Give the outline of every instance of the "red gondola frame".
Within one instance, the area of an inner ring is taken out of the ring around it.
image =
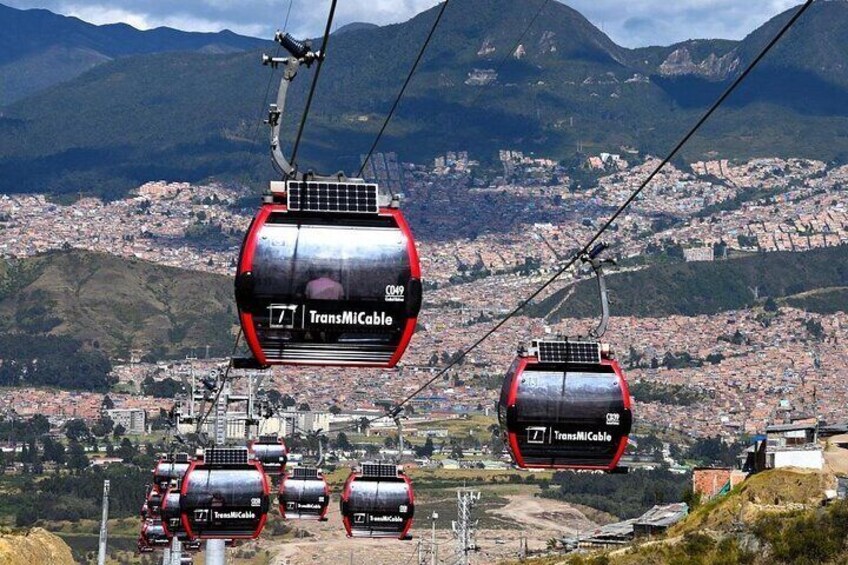
[[[266,222],[272,213],[289,213],[286,204],[263,204],[259,211],[252,221],[247,231],[245,242],[239,258],[238,273],[246,273],[252,270],[257,239],[253,236],[255,231],[264,226]],[[407,240],[407,251],[410,261],[410,278],[421,280],[420,260],[411,230],[403,214],[400,209],[388,207],[381,207],[378,215],[392,217]],[[239,316],[245,339],[258,364],[262,366],[270,365],[262,349],[255,328],[252,313],[241,311]],[[394,367],[402,357],[412,338],[417,322],[417,317],[407,319],[400,340],[394,353],[386,365],[381,364],[376,366],[389,368]],[[280,364],[317,365],[326,365],[319,361],[314,362],[300,361],[296,363],[281,362]],[[345,363],[344,366],[357,367],[371,367],[376,365],[370,364]]]
[[[232,535],[228,534],[228,539],[257,539],[263,530],[268,516],[268,512],[262,515],[256,528],[253,534],[249,535]],[[203,459],[195,459],[191,463],[186,473],[180,489],[180,493],[181,497],[186,496],[189,483],[188,479],[191,473],[199,466],[204,464]],[[250,459],[247,464],[255,467],[261,473],[264,495],[270,498],[270,486],[268,478],[261,465],[258,461]],[[212,538],[204,538],[196,535],[191,526],[189,519],[185,513],[181,513],[181,519],[184,531],[190,539],[214,539]]]
[[[352,472],[346,480],[343,490],[341,498],[342,503],[349,501],[351,494],[351,485],[356,479],[362,477],[361,472]],[[399,478],[402,478],[408,488],[409,496],[409,504],[414,507],[414,488],[411,480],[406,473],[402,473]],[[409,531],[414,523],[414,517],[410,517],[397,539],[402,540],[408,539]],[[342,519],[348,537],[353,537],[353,526],[348,516],[343,516]],[[385,539],[391,539],[387,535]]]
[[[518,386],[518,378],[529,365],[539,364],[537,357],[520,357],[511,371],[514,371],[513,381],[510,387],[507,399],[507,407],[514,407],[516,403],[516,398]],[[617,466],[627,446],[628,438],[625,434],[621,439],[610,466],[595,466],[579,465],[567,466],[559,465],[554,467],[560,469],[592,470],[613,471]],[[628,385],[620,366],[615,359],[601,359],[600,365],[611,367],[616,375],[621,386],[623,397],[624,409],[631,410],[632,403]],[[554,468],[552,465],[526,465],[520,451],[516,432],[507,430],[507,445],[517,465],[522,468]]]

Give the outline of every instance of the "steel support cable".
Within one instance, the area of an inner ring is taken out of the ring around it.
[[[440,9],[422,46],[396,98],[391,107],[358,172],[356,177],[362,177],[364,171],[383,135],[397,108],[419,65],[428,46],[432,39],[446,9],[450,0],[445,0],[442,4]]]
[[[332,27],[334,17],[338,0],[332,0],[329,14],[326,25],[321,48],[321,55],[318,59],[316,68],[310,88],[296,137],[291,157],[291,163],[296,169],[296,160],[298,151],[316,89],[323,63],[326,58],[327,48]]]
[[[671,151],[640,185],[576,254],[548,280],[521,302],[493,327],[435,375],[396,405],[395,409],[400,409],[452,369],[469,354],[495,333],[522,310],[576,263],[580,257],[587,253],[598,240],[643,191],[663,168],[671,161],[689,140],[736,89],[775,45],[789,30],[814,2],[814,0],[807,0],[760,52],[757,56],[710,107],[674,147]],[[384,417],[380,416],[369,420],[369,424]]]

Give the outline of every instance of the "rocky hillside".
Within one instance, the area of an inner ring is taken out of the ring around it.
[[[750,478],[725,496],[695,508],[688,517],[659,538],[644,540],[626,548],[575,555],[550,556],[529,561],[536,565],[730,565],[848,564],[848,502],[841,501],[822,507],[825,490],[835,488],[835,478],[827,474],[782,469],[763,472]]]
[[[61,565],[74,565],[75,561],[72,556],[71,549],[58,537],[41,528],[34,528],[28,531],[17,533],[0,533],[0,565],[34,565],[38,564]]]

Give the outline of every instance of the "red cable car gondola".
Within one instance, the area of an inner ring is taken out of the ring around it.
[[[500,424],[505,433],[505,442],[517,465],[523,468],[589,469],[611,471],[615,469],[626,447],[632,422],[631,399],[626,381],[618,363],[603,353],[598,341],[583,341],[534,341],[529,353],[522,354],[512,365],[503,384],[498,410]]]
[[[272,476],[280,475],[284,472],[287,460],[287,449],[283,439],[275,435],[260,436],[257,440],[249,442],[249,449],[254,458],[260,462],[266,473]]]
[[[295,467],[285,474],[279,490],[279,510],[284,519],[326,520],[330,499],[330,489],[321,470],[314,467]]]
[[[395,200],[382,202],[377,185],[361,182],[321,181],[286,181],[286,191],[273,194],[270,202],[263,205],[252,222],[241,249],[235,286],[241,325],[248,345],[258,365],[287,364],[340,365],[392,367],[400,360],[413,334],[422,299],[419,259],[411,232]]]
[[[163,525],[166,535],[171,538],[175,537],[181,541],[189,541],[190,539],[183,526],[181,516],[180,495],[180,489],[177,485],[167,491],[163,497],[161,509],[161,516]]]
[[[408,533],[412,525],[414,513],[414,495],[411,481],[399,465],[380,463],[363,463],[360,470],[354,470],[346,480],[340,506],[344,525],[349,537],[395,538],[403,540],[410,539]]]
[[[169,487],[174,480],[181,481],[190,464],[190,456],[186,453],[175,453],[161,458],[157,463],[153,472],[154,483],[159,487],[160,492],[164,493]]]
[[[140,538],[147,546],[155,548],[167,546],[170,542],[170,541],[165,531],[161,520],[157,519],[147,519],[142,525]]]
[[[162,499],[162,495],[157,485],[153,485],[149,491],[145,502],[142,508],[142,517],[145,518],[156,519],[160,517]]]
[[[149,545],[140,534],[137,543],[137,549],[138,553],[142,554],[147,553],[151,553],[155,551],[155,548]]]
[[[180,500],[182,525],[188,537],[200,539],[256,539],[260,534],[266,521],[269,504],[269,483],[260,463],[248,457],[248,448],[207,449],[204,459],[192,462],[182,483]]]

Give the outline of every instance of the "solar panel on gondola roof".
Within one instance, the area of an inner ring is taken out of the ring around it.
[[[292,211],[311,212],[328,212],[374,214],[379,213],[378,194],[378,185],[372,184],[343,182],[311,181],[288,181],[287,186],[288,209]]]
[[[245,448],[212,448],[205,451],[204,463],[214,465],[243,465],[248,463],[248,450]]]
[[[318,469],[314,468],[300,467],[296,467],[292,469],[292,473],[291,478],[296,479],[319,479],[318,473]]]
[[[537,341],[535,344],[537,348],[539,361],[544,363],[600,364],[601,360],[600,344],[595,341]]]
[[[364,463],[362,466],[362,477],[387,478],[396,478],[398,475],[398,467],[394,464],[372,463]]]

